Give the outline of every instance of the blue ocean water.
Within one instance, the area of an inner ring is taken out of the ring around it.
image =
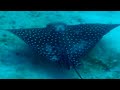
[[[33,55],[31,50],[26,43],[12,33],[5,31],[5,29],[34,28],[42,28],[46,27],[47,24],[57,22],[63,22],[69,25],[85,24],[89,23],[90,24],[96,23],[105,24],[120,24],[119,18],[120,14],[120,12],[118,11],[0,11],[0,64],[1,65],[0,70],[0,78],[24,78],[28,79],[30,78],[51,79],[72,79],[79,78],[75,71],[73,70],[68,70],[61,67],[61,68],[57,65],[51,62],[48,62],[43,59],[44,60],[38,61],[37,60],[37,55],[36,58]],[[120,39],[119,41],[120,35],[120,27],[116,27],[103,37],[99,42],[87,56],[86,58],[82,60],[82,65],[77,69],[78,71],[84,79],[99,79],[120,78],[120,61],[120,56],[119,58],[120,52]]]

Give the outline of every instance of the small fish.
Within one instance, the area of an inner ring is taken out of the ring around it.
[[[76,71],[76,68],[79,64],[80,66],[80,59],[86,55],[87,55],[90,50],[94,47],[101,38],[111,30],[120,25],[120,24],[84,24],[72,25],[68,25],[64,23],[59,22],[57,23],[53,23],[49,24],[44,28],[39,28],[21,29],[17,29],[7,30],[9,31],[16,35],[20,38],[31,47],[34,51],[38,53],[38,55],[41,55],[45,57],[49,60],[55,62],[64,63],[64,64],[69,70],[72,66]]]

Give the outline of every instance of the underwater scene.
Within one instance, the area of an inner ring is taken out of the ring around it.
[[[120,79],[120,18],[120,11],[0,11],[0,79]]]

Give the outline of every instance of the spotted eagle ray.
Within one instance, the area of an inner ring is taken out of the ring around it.
[[[64,63],[65,66],[70,69],[71,67],[75,69],[76,73],[78,74],[80,78],[82,78],[76,68],[80,63],[80,59],[86,55],[87,55],[90,50],[96,45],[101,38],[111,30],[120,25],[120,24],[86,24],[70,25],[64,24],[66,23],[53,23],[49,24],[44,28],[37,28],[19,29],[11,29],[7,31],[9,31],[16,35],[20,38],[32,48],[38,55],[46,57],[49,61],[58,62],[59,64]]]

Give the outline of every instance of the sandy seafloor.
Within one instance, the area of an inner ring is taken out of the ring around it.
[[[38,64],[35,62],[33,62],[33,58],[31,57],[31,53],[28,46],[20,39],[16,36],[9,32],[2,30],[3,29],[8,29],[29,28],[38,28],[45,27],[48,23],[57,22],[63,22],[70,25],[84,23],[100,23],[111,24],[120,23],[120,12],[118,11],[103,11],[105,12],[95,11],[54,11],[23,11],[25,12],[19,11],[0,11],[0,63],[0,79],[78,79],[78,75],[76,74],[74,70],[70,70],[59,68],[58,70],[57,66],[52,63],[50,63],[42,62]],[[83,63],[78,70],[81,75],[84,79],[119,79],[120,77],[120,27],[117,27],[104,36],[96,46],[87,56],[88,57],[81,61]]]

